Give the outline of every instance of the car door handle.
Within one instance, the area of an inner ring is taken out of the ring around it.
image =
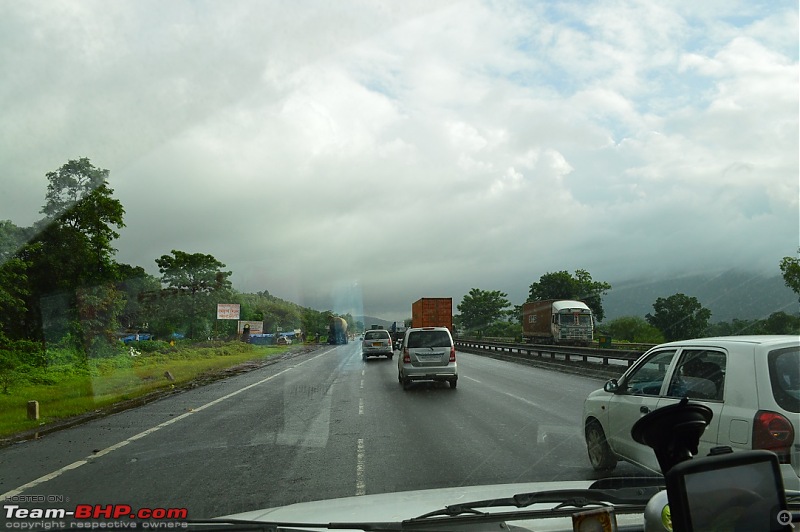
[[[640,406],[640,413],[644,414],[648,414],[650,411],[649,407],[645,406]]]

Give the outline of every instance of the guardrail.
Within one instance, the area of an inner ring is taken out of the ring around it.
[[[558,360],[569,362],[579,359],[583,362],[592,362],[599,359],[602,365],[607,366],[611,364],[631,366],[645,351],[644,349],[633,349],[629,350],[587,347],[563,346],[490,341],[485,339],[480,340],[463,338],[458,338],[454,340],[456,346],[467,349],[498,353],[513,357]]]
[[[598,349],[611,349],[627,351],[635,351],[643,353],[658,344],[620,342],[622,343],[613,343],[609,346],[605,347],[601,347],[597,339],[591,342],[591,347]],[[454,337],[455,340],[463,340],[468,341],[478,340],[488,342],[512,344],[519,343],[518,339],[511,337],[491,337],[485,336],[481,338],[469,337]],[[553,345],[551,344],[535,344],[538,346]],[[522,344],[525,345],[532,345],[530,344]]]

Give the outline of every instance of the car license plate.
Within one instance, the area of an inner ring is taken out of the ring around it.
[[[423,361],[436,361],[440,359],[442,355],[435,354],[429,355],[431,354],[427,355],[420,355],[420,359]]]
[[[378,342],[373,342],[372,345],[374,347],[381,347],[382,345],[382,343]]]

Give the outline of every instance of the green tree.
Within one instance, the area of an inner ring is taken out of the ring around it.
[[[791,257],[787,256],[782,259],[780,263],[780,268],[786,285],[793,290],[796,294],[800,295],[800,260],[796,257]],[[800,254],[800,249],[798,249],[798,254]]]
[[[114,273],[113,256],[116,250],[110,245],[119,235],[116,229],[124,227],[123,219],[124,210],[120,201],[113,198],[113,191],[106,182],[110,171],[97,168],[86,158],[69,161],[57,171],[46,174],[49,182],[46,197],[46,202],[41,211],[48,219],[45,235],[52,231],[56,239],[47,251],[51,252],[68,242],[72,242],[72,247],[80,247],[81,257],[66,257],[59,253],[59,259],[71,258],[71,262],[78,261],[75,271],[81,281],[107,281]],[[45,237],[46,242],[51,240]]]
[[[708,328],[711,311],[703,307],[696,298],[677,293],[667,298],[658,298],[653,305],[655,311],[653,314],[647,313],[646,318],[647,322],[661,331],[667,341],[687,339],[701,337]]]
[[[208,323],[215,315],[214,307],[223,297],[228,296],[231,286],[229,279],[232,272],[223,270],[226,266],[211,255],[198,253],[192,254],[177,250],[171,250],[172,255],[163,255],[155,260],[161,274],[161,282],[168,287],[168,292],[185,312],[188,319],[188,337],[194,338],[197,330]]]
[[[30,266],[25,254],[18,253],[25,243],[24,230],[16,226],[10,220],[0,221],[0,334],[4,333],[11,338],[22,338],[25,334],[25,316],[27,309],[26,299],[30,296],[30,292],[27,271]]]
[[[117,288],[124,296],[124,307],[120,310],[119,318],[121,325],[129,329],[148,329],[150,321],[158,318],[152,314],[147,304],[149,294],[158,294],[161,287],[159,280],[155,277],[149,274],[141,266],[132,266],[125,264],[117,264]]]
[[[566,271],[552,272],[542,275],[538,282],[531,283],[528,301],[555,299],[568,299],[584,301],[590,308],[598,321],[602,321],[604,317],[604,310],[602,304],[602,298],[612,287],[608,282],[593,281],[590,272],[579,268],[573,275]]]
[[[664,341],[664,337],[658,329],[651,325],[643,318],[635,316],[625,316],[612,320],[603,327],[614,340],[622,340],[635,343],[660,343]]]
[[[25,329],[29,338],[44,337],[47,327],[50,340],[56,340],[69,331],[78,343],[86,347],[91,341],[90,337],[97,329],[92,325],[85,332],[79,316],[87,310],[79,308],[79,291],[90,291],[100,286],[105,291],[108,283],[116,280],[116,265],[112,243],[119,235],[117,230],[124,226],[123,220],[124,210],[121,203],[113,197],[113,191],[107,184],[108,170],[95,168],[87,158],[69,161],[57,171],[46,174],[49,181],[45,204],[41,211],[46,217],[29,230],[36,234],[16,252],[16,256],[26,263],[25,274],[29,282],[25,299]],[[111,320],[102,328],[108,330],[115,326],[112,309],[118,307],[114,304],[99,314]],[[58,312],[49,312],[57,307]]]
[[[508,316],[511,305],[507,298],[507,294],[497,290],[489,291],[473,288],[462,300],[457,307],[460,313],[457,319],[461,326],[468,330],[479,330],[483,329],[507,316]]]
[[[800,317],[790,315],[784,312],[780,311],[771,314],[764,322],[764,334],[800,334]]]

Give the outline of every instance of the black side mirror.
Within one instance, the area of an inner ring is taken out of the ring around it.
[[[616,393],[619,389],[619,385],[617,379],[611,379],[605,383],[603,389],[607,392],[612,393]]]

